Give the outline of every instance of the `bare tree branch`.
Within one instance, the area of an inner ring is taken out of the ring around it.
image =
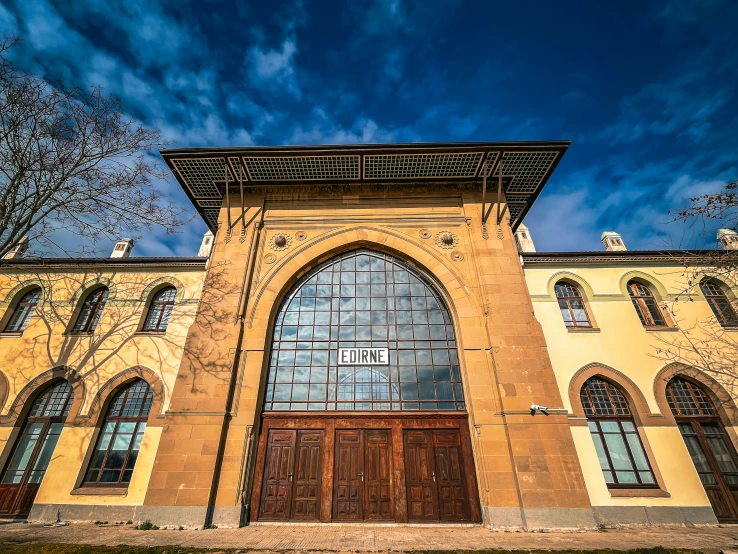
[[[18,39],[6,39],[0,46],[0,257],[5,256],[25,235],[43,249],[56,250],[53,234],[64,229],[94,245],[100,239],[113,239],[159,226],[168,234],[185,222],[182,218],[185,210],[164,199],[154,186],[154,180],[166,177],[147,153],[163,143],[158,130],[144,127],[134,119],[124,114],[117,99],[103,94],[99,87],[87,92],[82,89],[51,85],[42,79],[16,69],[6,56]]]

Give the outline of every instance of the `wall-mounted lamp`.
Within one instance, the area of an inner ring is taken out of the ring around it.
[[[545,415],[548,416],[548,407],[535,404],[531,405],[530,410],[531,415],[535,415],[536,412],[539,411]]]

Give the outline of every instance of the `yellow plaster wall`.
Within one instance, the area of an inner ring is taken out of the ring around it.
[[[557,267],[526,265],[524,269],[536,317],[542,325],[554,371],[565,408],[571,413],[570,382],[579,369],[591,363],[604,364],[624,374],[634,382],[645,398],[652,414],[661,414],[654,393],[654,378],[669,363],[657,350],[673,342],[679,331],[648,331],[643,328],[633,306],[622,286],[632,275],[649,276],[655,293],[675,309],[674,321],[680,327],[696,333],[695,323],[708,321],[714,317],[702,294],[692,289],[692,301],[672,303],[676,295],[687,289],[683,269],[677,265],[648,267],[613,263],[606,267],[568,265]],[[586,426],[571,426],[592,506],[709,506],[707,498],[678,429],[673,426],[642,426],[640,430],[651,452],[651,461],[661,475],[668,498],[641,497],[613,498],[606,486],[590,434]],[[553,293],[553,284],[564,276],[574,279],[585,296],[599,332],[569,332],[565,326]]]
[[[6,376],[9,390],[6,401],[0,409],[0,419],[5,415],[6,422],[0,426],[0,463],[7,461],[12,445],[5,444],[13,429],[23,424],[9,415],[16,398],[33,379],[55,367],[66,366],[77,373],[84,386],[75,388],[76,394],[85,391],[78,413],[71,413],[59,440],[36,499],[36,504],[86,504],[141,505],[148,487],[162,428],[149,425],[146,430],[131,482],[125,496],[70,495],[90,447],[95,425],[100,425],[103,413],[84,424],[68,424],[74,417],[88,414],[95,397],[111,378],[132,367],[143,366],[155,374],[163,386],[162,413],[168,409],[187,335],[196,313],[205,276],[205,266],[181,269],[163,267],[143,270],[130,267],[76,273],[62,270],[44,273],[7,270],[0,275],[0,318],[4,318],[19,288],[35,282],[42,285],[47,292],[22,336],[0,335],[0,369]],[[150,285],[167,281],[178,287],[178,295],[166,333],[162,335],[137,333],[145,311]],[[94,283],[107,283],[111,292],[96,330],[91,336],[70,336],[66,332],[87,289]]]
[[[657,427],[643,428],[642,431],[656,461],[662,461],[658,465],[665,489],[671,496],[662,498],[654,497],[630,497],[626,498],[612,497],[606,485],[593,442],[588,428],[584,426],[576,426],[571,429],[592,506],[709,506],[709,502],[678,430],[672,427]]]
[[[79,474],[93,434],[93,428],[65,427],[61,434],[45,477],[39,489],[35,502],[41,504],[128,505],[142,505],[145,495],[163,428],[149,426],[145,431],[131,481],[125,495],[70,495]]]

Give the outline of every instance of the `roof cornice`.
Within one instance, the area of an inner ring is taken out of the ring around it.
[[[0,272],[10,270],[34,270],[38,269],[75,270],[94,268],[100,268],[106,270],[117,268],[133,269],[144,268],[161,268],[187,270],[196,269],[205,269],[208,258],[202,257],[161,257],[153,258],[137,257],[133,258],[24,258],[0,260]]]
[[[732,256],[738,258],[738,251],[708,250],[678,250],[660,250],[596,251],[555,252],[534,252],[520,253],[525,265],[593,264],[614,263],[653,263],[683,265],[688,262],[692,265],[699,263],[707,265],[712,265]]]
[[[569,146],[571,141],[529,141],[525,142],[487,142],[375,144],[293,146],[272,146],[163,149],[159,152],[186,194],[212,231],[216,230],[226,188],[234,194],[246,188],[259,194],[266,194],[269,188],[296,185],[324,185],[401,186],[437,183],[464,183],[481,189],[485,171],[491,188],[501,178],[513,229],[517,228],[548,180]]]

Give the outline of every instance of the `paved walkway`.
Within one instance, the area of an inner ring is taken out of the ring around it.
[[[611,549],[622,550],[656,546],[697,549],[712,553],[738,547],[738,526],[690,528],[682,527],[663,527],[612,529],[602,532],[545,533],[493,532],[478,526],[457,527],[429,526],[329,525],[319,526],[272,525],[252,526],[238,529],[137,531],[130,526],[98,526],[91,524],[72,524],[68,526],[51,528],[36,524],[0,524],[0,543],[80,543],[84,544],[158,546],[164,545],[209,548],[229,548],[270,552],[299,551],[379,552],[425,550],[535,549],[553,550],[576,549]]]

